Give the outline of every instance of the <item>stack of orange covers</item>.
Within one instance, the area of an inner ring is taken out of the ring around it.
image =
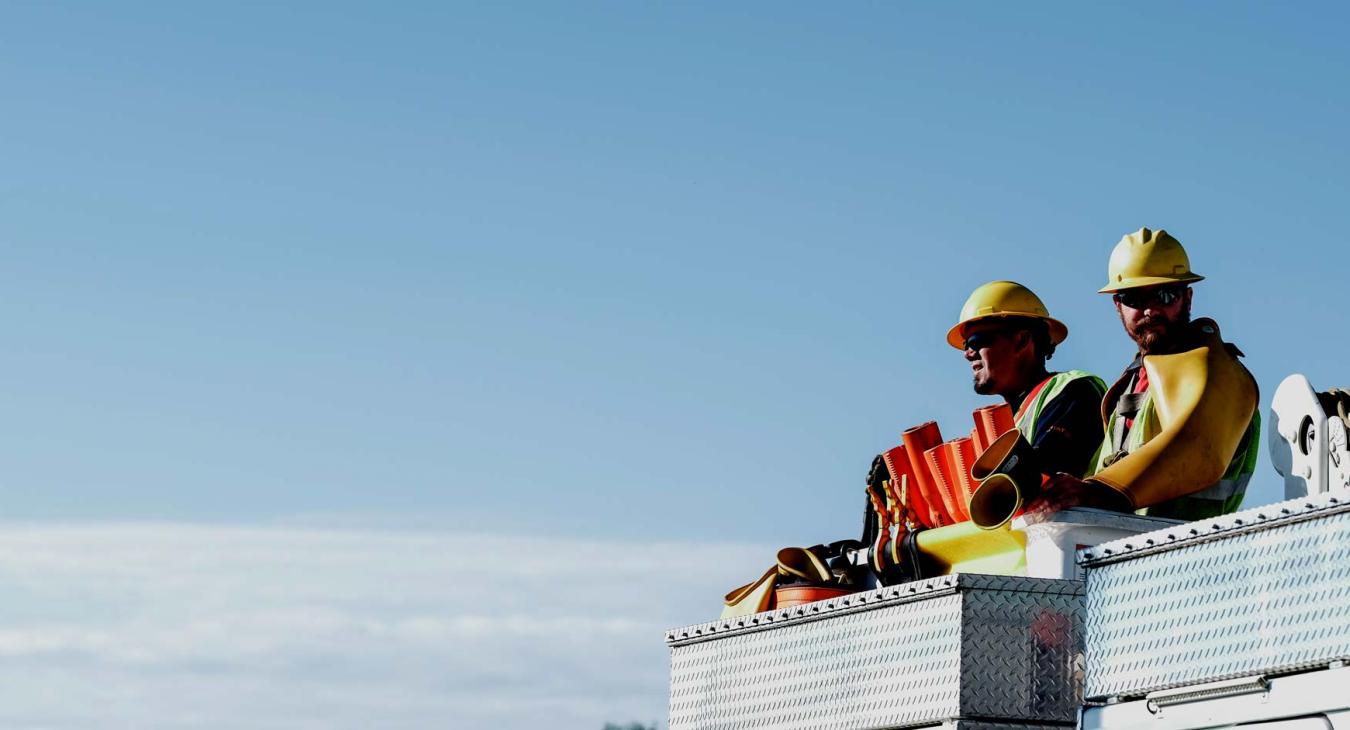
[[[969,520],[968,502],[977,485],[971,474],[971,467],[977,456],[997,438],[1014,427],[1012,411],[1006,403],[979,408],[973,413],[974,427],[970,435],[944,442],[937,424],[931,421],[903,431],[902,444],[884,452],[883,458],[889,472],[892,497],[898,504],[905,505],[910,518],[919,526],[929,528],[953,524]]]

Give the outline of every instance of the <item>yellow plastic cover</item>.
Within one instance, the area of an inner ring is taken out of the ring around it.
[[[1024,532],[1011,530],[1007,523],[995,529],[983,529],[968,521],[916,533],[917,546],[929,564],[925,566],[926,572],[946,574],[967,572],[1000,575],[1024,575],[1026,568],[1025,556],[1026,538]]]
[[[724,607],[721,613],[722,619],[754,614],[768,609],[773,598],[776,579],[778,575],[778,567],[770,567],[759,579],[731,591],[724,598]]]

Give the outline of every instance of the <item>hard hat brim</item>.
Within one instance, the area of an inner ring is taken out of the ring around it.
[[[1045,322],[1048,328],[1051,344],[1058,345],[1067,338],[1068,328],[1062,322],[1050,317],[1043,317],[1027,314],[1009,314],[997,313],[977,316],[959,323],[951,328],[947,334],[947,342],[953,347],[959,350],[964,350],[965,339],[964,328],[973,323],[986,320],[1005,318],[1020,319],[1037,319]]]
[[[1109,283],[1104,287],[1099,289],[1099,293],[1112,293],[1128,289],[1139,288],[1162,285],[1199,282],[1206,277],[1193,273],[1187,275],[1172,277],[1134,277],[1126,278],[1119,282]]]

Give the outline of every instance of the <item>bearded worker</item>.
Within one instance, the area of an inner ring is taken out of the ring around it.
[[[1099,292],[1112,294],[1114,305],[1127,334],[1137,346],[1137,356],[1107,393],[1100,407],[1106,435],[1086,481],[1065,473],[1050,479],[1042,495],[1027,505],[1028,512],[1048,512],[1074,506],[1098,507],[1187,520],[1202,519],[1232,512],[1240,505],[1257,458],[1259,435],[1258,390],[1255,380],[1238,359],[1243,353],[1221,339],[1218,325],[1210,318],[1191,320],[1192,284],[1205,278],[1191,271],[1189,259],[1181,243],[1164,231],[1145,228],[1123,237],[1112,252],[1108,267],[1109,282]]]
[[[1045,474],[1065,473],[1080,476],[1088,472],[1103,434],[1099,411],[1106,384],[1099,378],[1079,369],[1051,373],[1046,364],[1069,332],[1065,324],[1051,317],[1042,300],[1027,287],[1012,281],[993,281],[976,288],[963,306],[959,322],[948,332],[947,342],[961,351],[972,368],[974,391],[981,395],[1000,395],[1015,413],[1015,425],[1036,453],[1036,463]]]

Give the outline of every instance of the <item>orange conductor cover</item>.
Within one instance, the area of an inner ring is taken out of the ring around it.
[[[983,441],[981,431],[979,427],[979,421],[978,414],[973,414],[976,426],[970,434],[970,438],[975,448],[977,454],[982,453],[987,448],[988,444]]]
[[[1005,403],[987,406],[978,409],[974,412],[976,427],[980,431],[984,449],[988,447],[996,439],[1004,433],[1014,428],[1013,414],[1009,405]]]
[[[958,487],[954,480],[954,472],[949,444],[944,443],[933,447],[924,452],[925,459],[934,476],[937,491],[946,512],[954,522],[964,521],[968,518],[963,505],[959,504]]]
[[[965,491],[961,476],[956,454],[956,440],[944,443],[941,453],[942,461],[952,498],[954,506],[958,513],[961,521],[968,521],[970,517],[968,505],[968,496]]]
[[[969,516],[969,501],[977,485],[971,474],[971,468],[978,454],[973,441],[968,438],[956,438],[951,443],[955,476],[960,486],[961,504]]]
[[[893,498],[898,503],[904,504],[909,514],[923,527],[933,527],[930,509],[917,485],[905,447],[901,445],[886,451],[882,455],[890,476],[890,486]],[[901,486],[907,483],[909,487],[901,495]]]
[[[946,509],[937,486],[934,475],[930,469],[925,458],[925,452],[943,442],[938,425],[931,421],[904,431],[902,438],[904,446],[911,465],[912,476],[923,501],[928,509],[931,523],[934,527],[951,524],[957,521]]]

